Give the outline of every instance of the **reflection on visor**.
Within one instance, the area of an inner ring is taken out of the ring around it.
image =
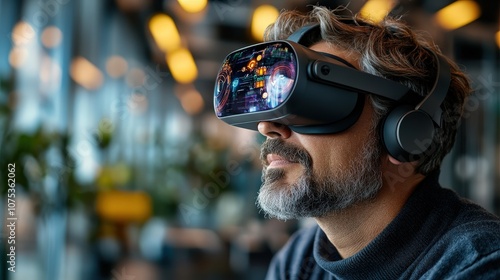
[[[261,44],[240,50],[229,55],[226,59],[217,77],[214,95],[214,105],[217,116],[221,117],[225,116],[273,109],[283,103],[288,97],[293,88],[296,77],[296,60],[294,52],[288,44],[283,42],[276,43]]]

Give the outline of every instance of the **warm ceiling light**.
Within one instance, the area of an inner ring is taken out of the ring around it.
[[[481,11],[479,5],[475,1],[469,0],[460,0],[454,2],[438,11],[435,16],[437,21],[443,28],[451,30],[456,29],[465,25],[475,20],[480,17]]]
[[[189,50],[184,48],[180,48],[176,50],[167,54],[166,59],[167,63],[173,77],[177,82],[182,83],[189,83],[193,82],[196,78],[198,74],[197,68],[192,55]]]
[[[179,3],[182,8],[186,11],[190,13],[196,13],[202,11],[207,5],[207,0],[178,0]]]
[[[48,48],[53,48],[57,46],[61,43],[62,39],[62,33],[61,31],[58,27],[54,26],[50,26],[46,28],[42,31],[41,37],[41,41],[44,46]]]
[[[82,57],[77,57],[72,61],[70,71],[70,75],[76,83],[89,90],[94,90],[98,88],[102,85],[103,81],[103,76],[100,70],[96,66],[86,59]]]
[[[392,0],[368,0],[364,5],[360,11],[360,14],[362,18],[368,19],[374,22],[379,22],[383,20],[388,14],[390,12],[394,5],[394,1]]]
[[[253,38],[259,41],[263,41],[263,35],[266,28],[275,21],[279,14],[279,12],[274,6],[270,5],[261,5],[255,9],[252,19],[251,27],[251,31]]]
[[[172,18],[164,14],[158,14],[149,19],[149,28],[152,35],[157,45],[162,51],[166,52],[174,50],[180,47],[181,43],[180,35],[176,26]]]

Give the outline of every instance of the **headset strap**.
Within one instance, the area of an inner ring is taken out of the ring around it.
[[[319,30],[320,26],[318,23],[311,23],[313,24],[309,24],[305,25],[298,29],[287,38],[287,40],[295,42],[299,44],[304,45],[305,44],[305,40],[309,34],[317,30]]]
[[[448,63],[444,57],[435,53],[434,51],[430,51],[436,57],[437,73],[436,78],[433,87],[427,96],[417,105],[415,109],[421,110],[429,114],[437,125],[440,127],[441,125],[442,110],[441,106],[447,94],[451,80],[451,76],[450,67]]]

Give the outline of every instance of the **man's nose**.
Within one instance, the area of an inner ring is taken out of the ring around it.
[[[265,122],[260,122],[258,125],[258,131],[263,135],[270,138],[281,138],[285,139],[290,137],[292,132],[291,130],[288,126],[281,124],[273,122],[263,121]]]

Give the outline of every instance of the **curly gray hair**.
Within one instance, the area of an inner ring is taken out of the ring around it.
[[[422,34],[416,33],[406,24],[399,19],[388,17],[379,23],[375,23],[364,20],[355,15],[347,17],[339,14],[337,10],[331,10],[325,7],[314,6],[310,12],[302,13],[295,11],[282,11],[275,23],[267,27],[264,37],[266,41],[285,39],[296,30],[304,25],[312,23],[319,23],[321,31],[315,38],[309,38],[310,44],[321,41],[325,41],[345,51],[350,55],[356,56],[362,71],[396,81],[407,86],[422,97],[432,89],[436,75],[437,62],[432,52],[440,54],[440,50]],[[416,172],[426,174],[439,168],[443,159],[453,146],[458,125],[463,111],[465,99],[471,92],[470,81],[453,61],[447,59],[450,66],[451,80],[447,95],[442,105],[443,113],[442,125],[435,135],[430,149],[418,161]],[[379,96],[369,95],[375,111],[375,120],[377,125],[396,104],[388,99]]]

